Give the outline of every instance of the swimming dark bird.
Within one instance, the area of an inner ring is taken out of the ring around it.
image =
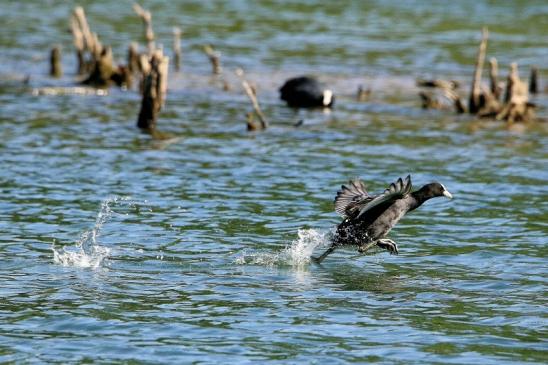
[[[386,237],[389,232],[407,212],[414,210],[431,198],[445,196],[451,200],[452,196],[443,185],[437,182],[426,184],[417,191],[411,192],[412,186],[410,174],[404,180],[400,178],[389,186],[383,193],[376,195],[369,195],[362,181],[358,179],[351,180],[348,185],[343,185],[335,199],[335,210],[345,218],[338,226],[330,247],[320,257],[312,258],[315,262],[319,263],[339,246],[346,245],[357,245],[359,252],[365,252],[375,245],[388,251],[392,254],[398,254],[398,248],[396,243]]]
[[[334,100],[333,92],[325,87],[324,85],[314,78],[305,76],[301,77],[298,77],[287,80],[283,86],[279,89],[281,99],[287,102],[288,106],[305,108],[312,107],[332,107]]]

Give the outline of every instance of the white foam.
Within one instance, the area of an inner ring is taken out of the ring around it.
[[[309,264],[311,255],[316,248],[322,246],[326,246],[330,243],[329,236],[329,232],[323,232],[312,229],[300,229],[298,232],[298,238],[292,242],[281,251],[276,253],[246,253],[236,258],[235,263],[242,265],[249,264],[269,266],[284,266],[303,267]]]
[[[67,266],[96,269],[100,267],[105,259],[108,258],[111,251],[109,248],[98,246],[93,247],[89,253],[84,251],[80,245],[72,248],[61,247],[58,251],[55,247],[51,247],[54,253],[54,262],[63,266]]]
[[[55,242],[52,246],[54,262],[63,266],[67,266],[96,269],[101,267],[112,251],[108,248],[100,245],[98,241],[102,227],[108,220],[112,213],[110,205],[122,200],[127,200],[128,198],[111,197],[102,202],[100,210],[97,215],[94,227],[90,230],[84,231],[74,246],[55,247]]]

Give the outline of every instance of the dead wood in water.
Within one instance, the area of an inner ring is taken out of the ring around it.
[[[137,123],[138,127],[148,132],[155,132],[159,112],[164,104],[167,91],[167,79],[169,64],[169,58],[163,55],[162,50],[156,50],[150,59],[150,68],[144,79],[142,101]]]
[[[181,59],[182,55],[181,50],[181,35],[182,33],[180,28],[178,27],[174,27],[173,30],[173,56],[174,68],[176,72],[180,72],[181,63]]]
[[[113,82],[120,86],[130,83],[129,73],[126,67],[119,67],[114,64],[113,60],[112,51],[110,47],[102,45],[97,34],[92,32],[90,28],[83,8],[79,6],[73,10],[70,23],[73,37],[73,42],[77,51],[78,65],[78,74],[87,75],[82,82],[85,84],[102,88],[108,87]]]
[[[149,54],[153,53],[156,47],[154,41],[155,37],[152,25],[152,17],[150,11],[144,10],[139,4],[135,3],[133,5],[133,9],[137,15],[141,18],[144,28],[144,37],[147,42],[147,46]]]
[[[421,104],[423,109],[440,109],[442,106],[441,102],[437,99],[435,97],[433,93],[429,93],[424,91],[420,91],[419,94],[420,99],[421,97]]]
[[[425,92],[427,91],[420,91],[419,95],[421,99],[423,109],[447,109],[448,107],[446,100],[448,100],[453,106],[457,113],[462,113],[466,112],[466,108],[457,91],[459,84],[457,81],[451,80],[433,79],[435,80],[418,80],[416,85],[423,87],[439,90],[439,92],[433,91]]]
[[[247,125],[249,130],[265,129],[268,127],[268,123],[261,109],[258,101],[256,95],[256,90],[248,82],[245,78],[243,69],[239,68],[235,72],[240,79],[245,92],[249,98],[252,103],[253,108],[256,116],[258,117],[260,122],[260,126],[254,123],[252,116],[248,114],[248,121]]]
[[[247,124],[247,131],[255,131],[263,129],[261,124],[259,121],[259,123],[255,121],[255,114],[252,112],[247,112],[246,115],[247,121],[246,126]]]
[[[356,97],[357,101],[362,102],[367,100],[371,94],[371,90],[370,88],[364,89],[362,85],[359,85]]]
[[[85,49],[84,37],[79,25],[78,21],[75,15],[73,14],[70,20],[70,24],[71,32],[73,36],[73,44],[76,50],[77,64],[77,75],[84,75],[87,71],[84,55]]]
[[[90,74],[83,82],[85,84],[97,87],[108,87],[112,81],[112,77],[115,72],[115,67],[113,64],[113,60],[112,51],[110,47],[104,47],[97,41],[97,48],[101,51],[94,55],[94,61],[93,68]]]
[[[499,100],[500,89],[497,81],[498,65],[495,58],[490,59],[490,89],[481,87],[481,74],[485,57],[487,44],[488,32],[485,26],[482,31],[482,39],[480,43],[472,84],[470,97],[469,112],[480,117],[494,117],[499,120],[504,120],[510,123],[517,121],[530,121],[534,116],[534,104],[528,102],[528,92],[527,85],[520,80],[516,63],[511,64],[511,71],[507,82],[503,104]]]
[[[531,94],[535,94],[538,93],[538,71],[537,67],[532,67],[530,72],[529,85],[529,91]]]
[[[61,59],[61,49],[59,45],[57,45],[52,48],[50,55],[50,76],[57,78],[61,77],[63,75]]]
[[[494,98],[498,100],[500,96],[501,88],[498,82],[498,63],[496,58],[492,57],[489,61],[489,66],[490,74],[489,72],[490,82],[490,91]]]
[[[534,118],[534,113],[535,105],[529,102],[528,95],[528,87],[526,83],[522,81],[519,77],[517,65],[516,63],[512,63],[510,73],[508,79],[505,98],[507,101],[502,109],[496,116],[497,119],[505,120],[509,123],[520,121],[528,121]]]
[[[139,72],[140,72],[139,59],[138,44],[135,42],[131,42],[131,43],[128,49],[127,60],[127,65],[129,72],[133,74]]]
[[[95,41],[90,29],[83,7],[77,6],[73,11],[73,15],[74,23],[70,23],[74,26],[73,35],[75,43],[77,49],[87,50],[91,52],[95,52]],[[82,42],[82,47],[79,46],[80,38]]]
[[[481,106],[481,78],[483,66],[484,64],[487,45],[488,35],[488,31],[486,26],[482,30],[482,38],[479,46],[478,53],[476,61],[474,74],[471,89],[469,101],[469,113],[475,114],[480,110]]]
[[[210,45],[204,45],[203,48],[204,51],[208,57],[211,63],[212,67],[212,72],[214,75],[218,75],[222,74],[222,70],[220,60],[220,53],[214,50],[212,46]]]
[[[453,90],[457,89],[460,85],[458,81],[452,80],[444,80],[440,79],[426,80],[419,79],[418,81],[417,79],[417,86],[422,87],[433,88],[437,88]]]

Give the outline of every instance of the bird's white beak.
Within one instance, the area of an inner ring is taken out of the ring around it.
[[[444,189],[443,195],[449,199],[452,199],[453,197],[451,193],[449,191],[445,190]]]

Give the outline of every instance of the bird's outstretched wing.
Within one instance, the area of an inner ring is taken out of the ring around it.
[[[412,188],[411,178],[409,174],[403,181],[401,177],[395,182],[390,184],[390,186],[382,193],[366,201],[360,205],[359,210],[358,218],[365,214],[367,212],[371,211],[372,209],[381,205],[386,205],[390,204],[396,200],[403,198],[409,194]]]
[[[348,185],[342,185],[340,190],[338,191],[334,202],[336,211],[343,217],[352,217],[358,214],[361,207],[373,198],[367,193],[365,185],[360,179],[357,178],[349,181]]]

